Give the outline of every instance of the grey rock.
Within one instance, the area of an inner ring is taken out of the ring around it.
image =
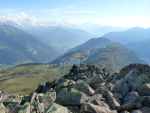
[[[135,103],[135,102],[139,97],[139,96],[138,92],[134,91],[130,92],[126,95],[128,96],[125,96],[124,100],[124,104],[129,103]]]
[[[150,107],[150,96],[142,96],[144,97],[140,97],[141,102],[143,106],[145,106]]]
[[[142,113],[142,111],[140,110],[134,110],[130,113]]]
[[[141,95],[146,96],[150,96],[150,83],[147,83],[145,84],[141,87],[139,91]]]
[[[150,113],[150,107],[144,107],[140,109],[142,112],[143,113]]]
[[[136,109],[138,109],[142,107],[141,103],[127,103],[129,104],[124,104],[117,108],[115,108],[119,111],[130,111]]]
[[[61,105],[54,103],[53,104],[53,105],[48,108],[44,113],[72,113],[68,110],[69,109]]]
[[[8,111],[3,104],[4,103],[0,103],[0,113],[7,113]]]
[[[143,108],[136,110],[134,110],[130,113],[150,113],[150,108],[148,107],[144,107]]]
[[[131,112],[125,111],[120,112],[123,113],[129,113]]]
[[[114,112],[110,110],[110,109],[103,106],[100,106],[88,103],[85,103],[81,105],[81,113],[114,113]]]
[[[103,106],[107,108],[110,108],[107,103],[106,103],[104,98],[103,98],[101,94],[95,94],[95,95],[89,98],[88,103],[91,103],[95,105]]]
[[[111,108],[114,109],[115,109],[120,106],[120,103],[117,101],[112,92],[108,91],[106,91],[106,99],[108,100],[106,100]]]
[[[94,89],[89,86],[89,84],[88,84],[82,80],[78,80],[74,87],[78,90],[83,92],[88,95],[92,95],[90,96],[94,95],[95,92]]]
[[[57,94],[57,97],[56,102],[62,105],[74,105],[75,106],[76,105],[77,106],[84,102],[85,102],[89,99],[88,98],[83,92],[80,92],[80,91],[73,88],[70,89],[65,88],[61,89]]]

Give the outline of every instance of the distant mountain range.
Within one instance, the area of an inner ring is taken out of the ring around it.
[[[119,32],[112,32],[105,35],[103,36],[105,37],[111,40],[111,41],[118,42],[124,45],[129,49],[135,52],[137,56],[143,60],[148,63],[150,63],[150,51],[149,53],[150,47],[150,28],[147,28],[147,29],[135,27],[136,28],[129,29],[125,31]]]
[[[124,31],[118,32],[111,32],[104,35],[104,37],[105,37],[115,42],[120,42],[118,43],[126,44],[138,42],[144,41],[148,39],[150,39],[150,28],[148,29],[146,29],[138,27],[135,27]]]
[[[0,64],[15,64],[29,62],[46,62],[50,61],[56,57],[57,55],[57,53],[54,48],[51,47],[46,45],[39,41],[33,36],[26,32],[20,29],[10,25],[2,25],[1,23],[0,28]]]
[[[38,62],[42,63],[51,61],[65,52],[69,49],[80,44],[84,42],[93,36],[95,35],[91,35],[91,34],[81,30],[55,26],[56,27],[38,27],[40,26],[34,27],[24,28],[17,25],[17,24],[8,22],[10,23],[0,23],[0,65],[9,64],[19,64],[31,62]]]
[[[27,62],[36,63],[42,63],[49,62],[61,64],[66,64],[70,63],[71,64],[83,62],[81,63],[91,63],[111,65],[114,69],[118,69],[130,63],[135,63],[141,59],[146,62],[150,63],[150,56],[149,52],[150,46],[150,29],[138,28],[138,27],[126,30],[126,31],[115,32],[111,32],[104,35],[103,38],[92,38],[96,36],[94,35],[82,30],[73,28],[58,26],[48,27],[40,26],[34,27],[32,26],[24,28],[14,24],[0,23],[0,64],[12,64],[29,63]]]
[[[105,35],[106,33],[115,32],[127,30],[128,28],[117,27],[107,26],[103,26],[95,24],[91,24],[87,23],[88,24],[82,24],[84,25],[77,27],[84,30],[90,33],[95,34],[95,35],[100,37],[101,36]]]
[[[41,26],[37,27],[30,27],[25,30],[30,33],[36,37],[37,37],[37,39],[48,45],[50,45],[54,47],[56,49],[61,53],[63,53],[76,46],[79,45],[92,38],[96,36],[94,35],[89,33],[83,30],[67,27],[59,26],[50,26],[48,27],[44,26]]]
[[[142,63],[142,61],[137,57],[136,56],[133,52],[129,50],[125,47],[122,45],[118,43],[113,42],[105,38],[95,38],[97,39],[92,39],[81,45],[74,48],[62,56],[57,58],[57,59],[52,62],[52,63],[61,64],[75,64],[80,63],[95,64],[104,65],[102,66],[111,68],[108,70],[112,70],[115,71],[120,69],[126,65],[130,64],[131,63]]]

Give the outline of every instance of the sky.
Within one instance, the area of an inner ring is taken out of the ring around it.
[[[75,25],[77,26],[90,24],[88,25],[99,25],[103,26],[122,27],[150,27],[150,0],[0,0],[0,20],[3,21],[13,21],[19,23],[17,24],[22,24],[43,25],[59,24],[64,25]]]

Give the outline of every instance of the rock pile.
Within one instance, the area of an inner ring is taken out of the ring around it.
[[[45,84],[41,84],[31,96],[26,96],[22,97],[21,102],[13,101],[4,101],[0,103],[0,113],[150,113],[150,67],[146,65],[137,64],[135,65],[131,65],[127,66],[120,71],[120,73],[110,74],[105,69],[98,66],[92,65],[79,65],[81,66],[73,65],[73,66],[69,73],[60,79],[56,80],[52,82],[46,82]]]

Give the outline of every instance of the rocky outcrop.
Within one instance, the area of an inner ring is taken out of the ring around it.
[[[130,65],[121,70],[120,73],[110,74],[103,68],[98,66],[90,65],[79,65],[81,66],[74,65],[68,74],[59,79],[52,82],[46,82],[45,84],[41,84],[31,96],[23,96],[20,100],[22,101],[17,101],[16,102],[16,98],[13,98],[15,101],[13,101],[11,96],[6,96],[3,92],[1,98],[0,109],[0,113],[58,113],[150,113],[150,74],[150,70],[149,66],[138,64],[140,65],[135,65]]]

